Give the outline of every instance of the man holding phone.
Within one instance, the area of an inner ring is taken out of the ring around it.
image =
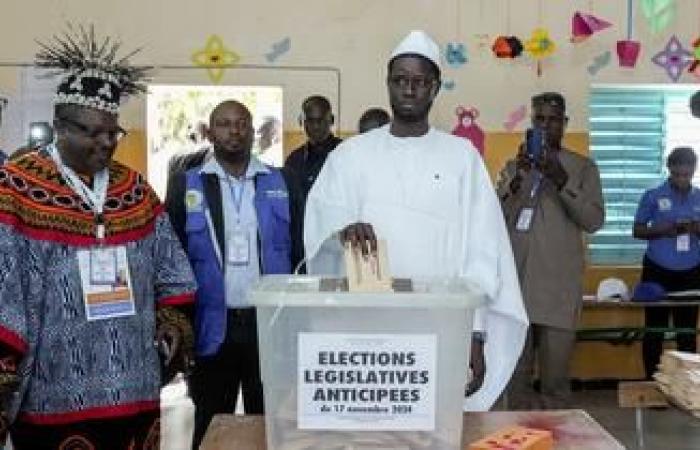
[[[700,289],[700,190],[691,183],[696,170],[697,158],[693,149],[689,147],[675,147],[667,159],[668,179],[660,185],[645,192],[641,199],[636,213],[633,234],[635,238],[647,240],[647,248],[642,264],[641,281],[657,283],[667,292],[674,292]],[[669,316],[673,315],[673,325],[677,328],[697,328],[698,306],[677,307],[657,307],[645,309],[646,326],[664,328],[668,326]],[[643,355],[646,375],[650,380],[659,362],[665,333],[646,333],[643,342]],[[696,349],[696,335],[689,333],[683,333],[676,336],[678,350],[695,353]]]
[[[562,140],[567,121],[565,100],[561,94],[549,92],[532,97],[532,128],[528,130],[525,143],[521,144],[516,157],[508,162],[500,174],[497,190],[503,209],[512,245],[524,300],[530,322],[527,341],[508,391],[509,409],[555,408],[564,406],[570,394],[568,367],[575,340],[575,329],[582,300],[581,279],[584,267],[584,246],[583,233],[593,233],[604,224],[604,206],[598,169],[591,159],[562,147]],[[541,394],[534,392],[532,380],[535,360],[541,384]]]

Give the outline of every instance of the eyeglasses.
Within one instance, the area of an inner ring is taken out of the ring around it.
[[[75,128],[81,134],[86,138],[95,140],[104,135],[106,135],[110,141],[119,141],[127,135],[127,131],[118,126],[110,129],[92,129],[86,125],[75,120],[63,117],[59,117],[58,120],[68,124]]]
[[[435,81],[435,79],[431,77],[410,77],[406,75],[393,75],[388,78],[389,83],[394,87],[404,89],[410,86],[415,89],[417,88],[426,89],[432,87]]]

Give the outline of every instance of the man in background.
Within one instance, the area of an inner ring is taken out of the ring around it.
[[[659,284],[665,292],[700,290],[700,190],[692,184],[697,165],[697,157],[692,147],[675,147],[667,158],[668,178],[658,186],[646,191],[640,200],[634,222],[633,237],[647,241],[647,247],[642,264],[641,282]],[[645,308],[645,323],[646,327],[665,328],[669,327],[669,317],[673,316],[673,326],[677,328],[697,329],[698,306],[663,307]],[[652,379],[661,355],[664,338],[664,332],[646,332],[643,341],[643,358],[647,379]],[[696,353],[696,333],[676,333],[677,350]]]
[[[280,169],[265,165],[251,153],[255,133],[250,112],[242,103],[231,100],[218,104],[211,113],[207,135],[213,148],[187,155],[169,182],[166,203],[172,222],[192,265],[197,282],[195,325],[195,364],[190,381],[190,392],[196,407],[195,418],[194,449],[198,447],[214,414],[233,413],[240,387],[246,414],[263,414],[263,387],[260,375],[256,314],[248,299],[249,290],[254,282],[263,274],[289,274],[301,258],[300,226],[301,200]]]
[[[381,108],[375,107],[367,110],[363,113],[358,122],[358,132],[361,134],[376,128],[380,128],[390,122],[391,118],[388,112]]]
[[[331,130],[334,120],[330,103],[326,97],[315,95],[307,98],[302,105],[302,113],[299,121],[303,125],[308,141],[296,149],[288,156],[285,162],[285,168],[291,169],[297,178],[306,198],[329,154],[342,140],[334,135]]]
[[[565,100],[561,94],[550,92],[532,97],[532,125],[539,133],[530,134],[541,138],[528,139],[529,144],[522,144],[515,158],[507,162],[500,175],[497,189],[502,205],[511,241],[521,287],[530,322],[527,340],[508,392],[508,408],[517,409],[565,407],[570,394],[569,364],[575,340],[575,330],[582,303],[582,280],[585,253],[584,233],[593,233],[604,224],[604,206],[598,169],[592,160],[563,147],[562,140],[567,121]],[[533,386],[535,360],[541,385],[541,393],[535,392]]]

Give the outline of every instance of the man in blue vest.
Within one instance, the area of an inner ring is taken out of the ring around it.
[[[239,386],[242,390],[245,413],[263,414],[263,389],[260,377],[255,311],[248,302],[248,292],[253,282],[262,274],[289,274],[300,259],[301,245],[300,225],[302,201],[287,176],[280,170],[263,164],[251,154],[254,132],[251,114],[245,106],[236,101],[228,100],[216,106],[210,116],[207,137],[214,147],[187,156],[178,166],[182,169],[169,179],[166,203],[173,226],[181,240],[194,270],[198,285],[195,316],[196,352],[195,366],[190,381],[190,392],[196,407],[194,449],[198,447],[214,414],[234,412]]]

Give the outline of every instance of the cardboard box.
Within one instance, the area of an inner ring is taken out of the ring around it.
[[[469,450],[551,450],[553,447],[553,440],[552,433],[548,431],[528,428],[520,426],[512,426],[500,430],[476,442],[470,444]]]

